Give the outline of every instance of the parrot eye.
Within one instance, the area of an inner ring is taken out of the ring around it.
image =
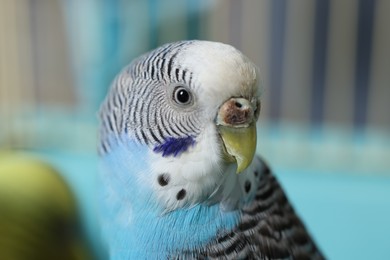
[[[186,88],[182,86],[177,86],[179,87],[176,87],[173,93],[173,98],[176,103],[180,105],[188,105],[192,103],[192,95],[190,91]]]

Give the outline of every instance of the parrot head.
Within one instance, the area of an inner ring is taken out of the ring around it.
[[[100,111],[101,125],[100,152],[103,164],[102,179],[102,227],[112,259],[240,259],[294,257],[305,257],[304,251],[315,254],[315,247],[307,243],[309,239],[282,190],[264,162],[255,154],[256,142],[256,123],[260,110],[260,82],[258,68],[235,48],[221,43],[202,41],[183,41],[164,45],[138,58],[120,72],[114,81]]]
[[[200,41],[182,41],[164,45],[138,58],[122,70],[114,81],[100,112],[102,126],[100,151],[102,155],[109,153],[116,144],[134,143],[148,148],[147,159],[144,160],[149,169],[147,174],[133,173],[154,189],[159,199],[165,203],[165,207],[170,210],[186,205],[191,205],[216,198],[215,194],[231,193],[238,178],[230,176],[244,171],[252,162],[256,147],[256,123],[260,109],[260,92],[258,68],[239,51],[232,46],[216,42]],[[138,149],[131,146],[128,153]]]

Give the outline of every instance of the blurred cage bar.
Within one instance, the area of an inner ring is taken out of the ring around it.
[[[165,0],[130,1],[124,0],[103,1],[97,0],[69,1],[39,0],[0,0],[0,146],[30,148],[50,148],[95,149],[96,131],[95,113],[114,75],[134,57],[163,43],[186,39],[201,39],[225,42],[234,45],[260,66],[264,94],[260,127],[259,150],[273,161],[281,160],[286,166],[310,161],[314,166],[339,167],[350,164],[363,171],[389,173],[390,143],[390,15],[390,0],[300,0],[296,1],[280,0]]]

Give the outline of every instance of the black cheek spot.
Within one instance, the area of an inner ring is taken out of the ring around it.
[[[248,193],[250,191],[251,187],[251,183],[248,179],[245,183],[244,189],[245,187],[245,192]]]
[[[255,171],[254,174],[255,177],[258,177],[258,171]]]
[[[182,189],[177,193],[176,198],[178,200],[182,200],[186,195],[186,190],[184,189]]]
[[[158,180],[159,185],[164,186],[165,186],[169,183],[170,179],[170,178],[169,174],[165,174],[167,173],[159,175],[157,180]]]

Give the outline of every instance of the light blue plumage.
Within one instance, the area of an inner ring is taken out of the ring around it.
[[[100,195],[102,230],[108,245],[111,259],[205,259],[276,258],[306,256],[317,258],[321,256],[288,202],[274,177],[270,174],[267,166],[254,154],[256,145],[256,123],[260,110],[260,92],[258,71],[255,65],[233,47],[219,43],[200,41],[184,41],[165,45],[136,59],[117,76],[101,108],[100,150],[102,165]]]
[[[198,245],[207,243],[221,229],[230,229],[238,223],[239,211],[227,212],[221,215],[218,205],[208,206],[199,204],[187,209],[179,209],[167,214],[153,197],[153,189],[149,186],[138,176],[127,173],[131,172],[148,175],[150,171],[148,167],[148,150],[132,141],[124,145],[117,146],[105,159],[110,168],[104,171],[116,174],[114,175],[103,174],[104,192],[104,198],[108,203],[102,212],[105,224],[104,229],[105,234],[115,240],[115,245],[110,249],[120,254],[114,254],[112,259],[137,259],[148,256],[152,259],[156,257],[168,257],[167,252],[176,252],[185,248],[189,249],[194,248]]]

